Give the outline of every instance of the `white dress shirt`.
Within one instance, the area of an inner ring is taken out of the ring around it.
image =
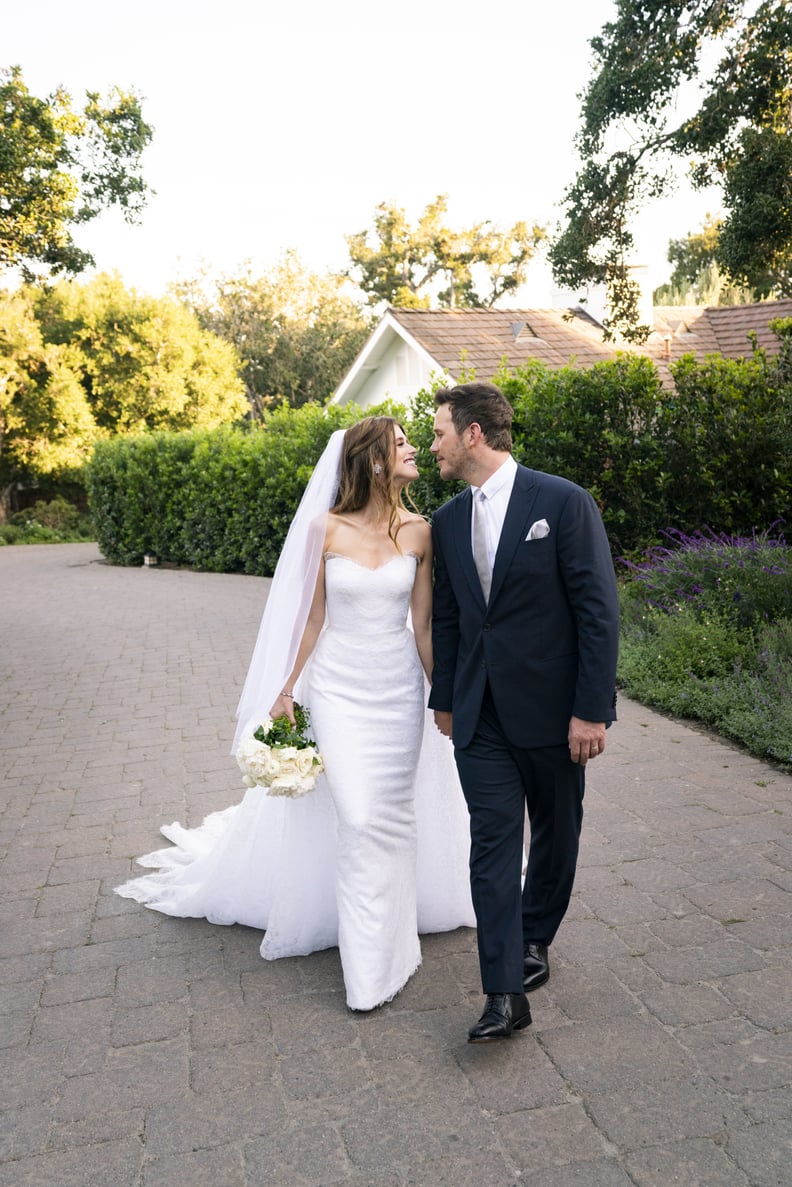
[[[517,464],[513,457],[509,454],[499,468],[486,481],[481,487],[471,487],[474,500],[479,491],[486,497],[477,504],[475,510],[478,515],[483,511],[486,530],[489,565],[492,570],[517,471]],[[471,547],[473,547],[472,528],[471,529]]]

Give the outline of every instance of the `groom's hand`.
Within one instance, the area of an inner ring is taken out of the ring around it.
[[[606,730],[605,723],[590,722],[573,716],[570,721],[568,736],[569,749],[572,761],[585,766],[589,760],[599,756],[605,750],[606,738]]]
[[[435,724],[440,732],[449,739],[452,737],[452,713],[448,711],[444,711],[434,710],[434,716]]]

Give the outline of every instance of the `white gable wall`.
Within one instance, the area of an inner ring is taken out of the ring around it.
[[[394,336],[389,343],[376,368],[367,373],[355,395],[355,401],[363,408],[378,404],[389,398],[397,402],[409,405],[416,392],[429,383],[431,372],[429,366],[407,342]]]
[[[443,370],[422,346],[418,345],[388,312],[344,378],[331,402],[343,404],[353,402],[364,408],[381,403],[388,398],[408,406],[417,392],[431,383],[433,377],[443,374]]]

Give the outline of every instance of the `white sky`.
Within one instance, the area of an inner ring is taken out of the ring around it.
[[[367,0],[140,0],[132,6],[108,0],[37,0],[5,6],[0,65],[20,65],[29,89],[41,96],[63,83],[80,107],[87,89],[132,88],[143,96],[144,114],[156,133],[144,160],[145,178],[155,191],[140,225],[131,228],[113,213],[79,230],[77,241],[95,254],[99,270],[117,269],[137,289],[160,294],[170,280],[195,274],[202,263],[217,272],[233,272],[249,259],[256,270],[271,267],[286,248],[294,248],[312,271],[339,270],[349,263],[344,236],[370,227],[376,205],[384,200],[405,208],[413,221],[437,194],[448,193],[453,226],[489,219],[504,228],[518,220],[554,223],[565,187],[576,173],[572,138],[578,128],[578,97],[590,74],[589,40],[613,14],[613,0],[406,0],[386,6]],[[636,262],[649,264],[653,286],[668,279],[667,242],[698,228],[714,201],[684,189],[641,217]],[[521,303],[551,304],[552,287],[547,270],[536,264]]]

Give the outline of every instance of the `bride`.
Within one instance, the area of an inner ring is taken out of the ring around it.
[[[333,434],[304,494],[278,563],[240,703],[234,748],[266,716],[292,715],[295,697],[310,711],[313,733],[326,767],[315,791],[299,799],[272,798],[254,786],[237,805],[211,815],[195,830],[173,824],[160,830],[176,846],[141,857],[138,863],[158,870],[120,886],[117,892],[170,915],[200,917],[222,924],[242,923],[265,931],[260,954],[267,960],[339,946],[349,1008],[367,1011],[393,998],[421,964],[418,934],[474,925],[467,865],[469,842],[467,815],[449,744],[438,734],[425,707],[425,679],[431,675],[431,531],[425,520],[405,506],[404,494],[417,473],[414,451],[397,420],[380,415]]]

